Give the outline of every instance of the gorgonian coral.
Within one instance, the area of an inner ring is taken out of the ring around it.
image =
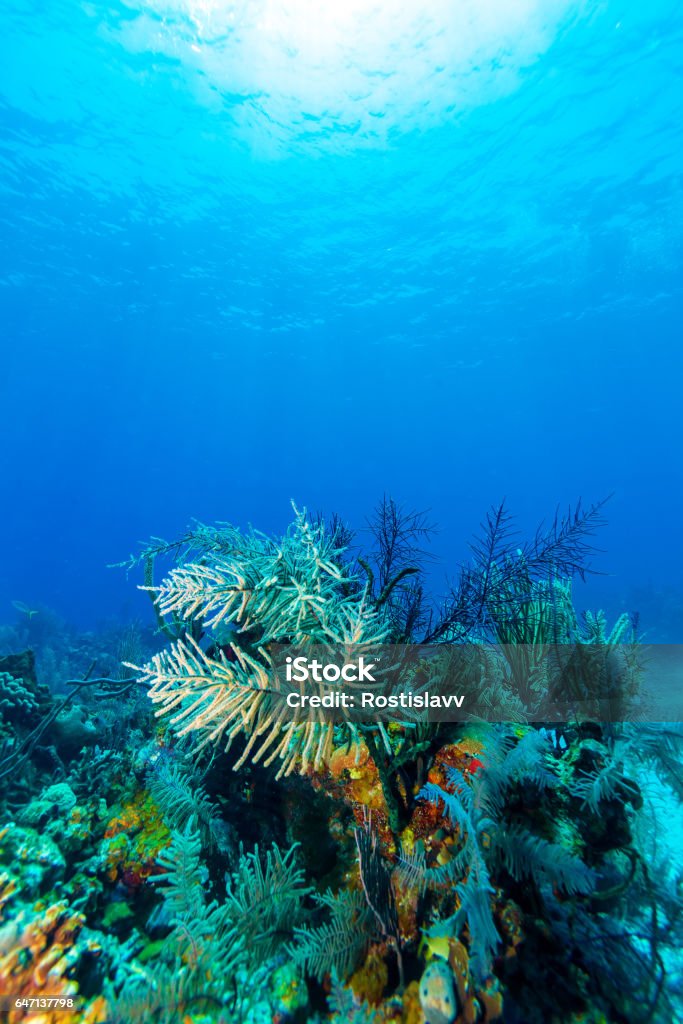
[[[189,625],[186,633],[139,670],[141,680],[148,684],[150,698],[160,706],[157,714],[173,713],[171,720],[181,734],[200,733],[202,745],[226,740],[228,748],[239,734],[247,738],[246,746],[234,767],[239,768],[250,757],[268,764],[281,759],[278,776],[324,763],[332,752],[334,725],[324,713],[297,720],[278,696],[271,649],[273,645],[311,643],[344,647],[378,643],[387,636],[383,620],[342,560],[334,533],[327,533],[323,523],[311,523],[304,512],[296,511],[295,521],[279,542],[253,530],[244,533],[232,528],[222,530],[220,547],[200,562],[191,562],[174,569],[159,587],[150,587],[158,613]],[[212,643],[205,651],[193,636],[189,624],[197,622],[212,633]]]

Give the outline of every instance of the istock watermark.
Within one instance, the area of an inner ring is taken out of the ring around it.
[[[401,724],[458,721],[567,723],[590,719],[597,721],[683,721],[683,646],[615,644],[509,645],[485,644],[441,645],[331,645],[272,645],[261,653],[267,657],[267,698],[283,721],[308,719],[369,723],[381,721]]]
[[[346,682],[376,682],[375,676],[371,675],[375,666],[374,662],[366,665],[362,654],[356,662],[346,662],[341,665],[330,662],[324,663],[316,659],[310,660],[303,655],[293,658],[288,655],[285,659],[286,668],[285,673],[287,682]]]

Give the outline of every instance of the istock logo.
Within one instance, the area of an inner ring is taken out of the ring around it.
[[[285,673],[287,682],[304,682],[312,680],[316,682],[337,682],[341,679],[345,682],[359,682],[364,681],[375,682],[375,677],[370,673],[375,667],[374,662],[366,665],[362,655],[356,663],[346,663],[341,667],[332,663],[325,664],[317,660],[310,661],[304,656],[293,658],[287,656]]]

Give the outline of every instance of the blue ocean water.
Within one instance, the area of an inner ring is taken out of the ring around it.
[[[631,641],[683,642],[681,402],[683,374],[683,10],[670,0],[130,0],[4,0],[0,5],[0,527],[0,1017],[24,1021],[34,994],[74,996],[73,1024],[371,1021],[531,1024],[658,1024],[683,1018],[682,722],[661,723],[642,680],[648,670],[675,712],[680,654],[665,647],[658,663]],[[284,711],[274,658],[310,641],[347,651],[360,640],[399,658],[403,686],[424,696],[445,664],[476,709],[466,718],[299,718]],[[587,581],[566,582],[580,573],[584,520],[564,545],[494,545],[477,559],[468,543],[491,507],[505,500],[524,540],[543,522],[608,498]],[[436,525],[426,569],[411,565],[423,531],[407,529],[407,549],[387,557],[368,524],[380,501]],[[235,531],[195,531],[190,546],[114,568],[151,537],[176,539],[191,521],[234,523]],[[333,514],[360,532],[353,554],[339,554]],[[607,618],[574,616],[576,610],[605,608]],[[436,644],[436,670],[418,644]]]
[[[3,3],[0,71],[3,253],[0,275],[3,537],[0,603],[11,618],[11,601],[48,605],[77,623],[137,615],[146,605],[121,573],[107,569],[150,535],[176,536],[192,517],[280,531],[290,519],[290,498],[312,510],[336,511],[358,528],[383,493],[429,513],[440,529],[432,544],[445,573],[468,555],[466,543],[489,506],[505,497],[524,531],[581,497],[589,503],[613,493],[596,565],[604,574],[576,596],[579,604],[637,610],[652,639],[680,639],[683,634],[683,558],[680,541],[683,228],[682,15],[673,0],[531,1],[318,4],[302,1],[147,0]]]

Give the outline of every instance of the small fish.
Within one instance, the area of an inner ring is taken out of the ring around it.
[[[22,613],[27,615],[30,620],[34,615],[38,613],[38,609],[32,609],[27,606],[24,602],[17,600],[13,600],[11,603],[14,608]]]
[[[558,749],[563,750],[567,748],[567,744],[564,735],[560,734],[559,738],[556,729],[546,730],[543,726],[540,730],[541,734],[548,737],[551,741],[554,749]]]

